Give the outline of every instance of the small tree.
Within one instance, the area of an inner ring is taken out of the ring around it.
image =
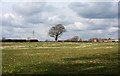
[[[79,41],[82,41],[82,39],[81,37]]]
[[[45,42],[48,42],[50,40],[46,39]]]
[[[66,31],[65,27],[61,24],[57,24],[57,25],[50,28],[49,33],[48,33],[50,37],[54,37],[55,39],[56,42],[60,36],[61,36],[63,32],[67,32]]]
[[[78,36],[74,36],[71,40],[72,41],[78,41],[79,37]]]
[[[77,36],[75,36],[69,39],[63,41],[78,41],[79,37]]]

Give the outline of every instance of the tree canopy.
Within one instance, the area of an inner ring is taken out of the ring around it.
[[[61,24],[58,24],[50,28],[49,33],[48,33],[50,37],[54,37],[55,39],[56,42],[60,36],[61,36],[63,32],[67,32],[66,31],[65,27]]]

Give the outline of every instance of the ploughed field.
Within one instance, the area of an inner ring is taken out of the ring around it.
[[[30,42],[26,42],[24,43],[2,43],[2,73],[5,74],[118,74],[118,43],[91,43],[73,42],[34,42],[28,43]]]

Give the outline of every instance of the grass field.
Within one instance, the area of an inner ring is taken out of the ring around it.
[[[70,42],[64,42],[66,43],[58,42],[33,42],[30,43],[2,43],[2,73],[5,74],[118,74],[118,43],[84,43],[78,42],[80,43]]]

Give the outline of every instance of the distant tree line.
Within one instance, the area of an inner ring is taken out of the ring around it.
[[[36,39],[29,40],[23,39],[3,39],[0,41],[5,42],[38,42],[38,40]]]

